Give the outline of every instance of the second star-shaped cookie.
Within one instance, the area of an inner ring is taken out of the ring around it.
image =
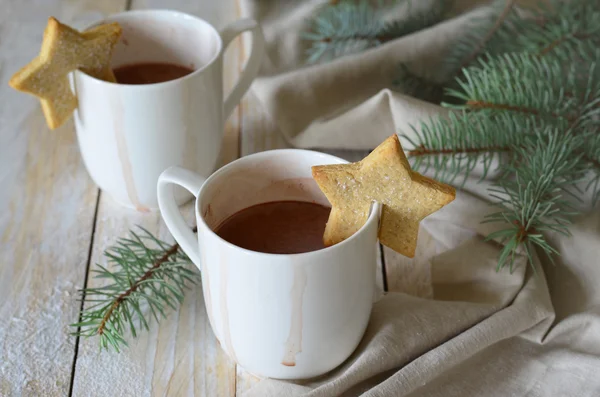
[[[398,138],[395,134],[381,144],[359,163],[316,166],[312,167],[313,177],[333,207],[325,229],[324,242],[326,246],[333,245],[344,240],[352,235],[366,223],[371,202],[376,201],[383,204],[379,234],[381,243],[408,257],[414,257],[416,247],[419,223],[424,218],[455,199],[455,189],[449,185],[443,184],[421,175],[411,170],[410,165],[401,147]]]
[[[45,30],[40,53],[35,59],[16,73],[9,82],[10,86],[17,90],[35,95],[40,99],[45,118],[50,129],[55,129],[64,123],[71,115],[77,105],[77,99],[71,91],[67,73],[79,69],[92,76],[107,81],[116,81],[110,67],[110,61],[113,49],[121,34],[121,27],[116,23],[100,25],[81,33],[51,17]]]

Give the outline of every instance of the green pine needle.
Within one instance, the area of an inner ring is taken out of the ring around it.
[[[597,0],[579,0],[576,5],[569,2],[553,1],[549,7],[542,5],[543,9],[542,17],[537,19],[537,23],[528,24],[526,34],[519,39],[519,45],[529,52],[544,56],[550,54],[567,62],[571,62],[577,58],[590,60],[590,56],[600,43],[600,17]]]
[[[449,89],[448,94],[460,100],[464,104],[453,107],[464,109],[495,112],[500,111],[512,111],[530,117],[555,119],[560,118],[567,120],[569,116],[569,111],[574,108],[576,100],[575,96],[566,97],[564,91],[574,93],[578,88],[572,71],[566,76],[561,64],[545,58],[540,58],[527,53],[517,53],[501,55],[480,60],[477,66],[464,69],[461,77],[458,81],[458,89]],[[547,81],[543,84],[539,84],[540,81]]]
[[[93,272],[96,278],[106,279],[107,283],[103,287],[87,288],[81,291],[85,306],[77,323],[70,325],[78,329],[72,335],[88,337],[98,336],[100,348],[112,348],[117,351],[128,344],[123,336],[128,332],[135,338],[140,329],[147,330],[152,316],[156,321],[167,316],[165,308],[175,309],[183,302],[185,289],[190,286],[198,283],[199,273],[189,269],[190,261],[177,244],[172,245],[158,239],[146,230],[140,227],[140,232],[130,231],[130,238],[119,238],[115,245],[104,251],[108,261],[108,267],[97,264]]]
[[[440,118],[421,123],[420,128],[413,128],[415,138],[403,134],[403,137],[411,144],[405,148],[412,163],[413,168],[426,172],[432,170],[435,178],[448,183],[462,185],[476,168],[481,167],[482,171],[480,178],[484,180],[491,171],[495,170],[504,162],[510,159],[514,148],[523,145],[527,139],[526,135],[517,133],[509,134],[505,132],[507,128],[517,132],[519,125],[509,125],[513,120],[508,116],[503,122],[493,123],[485,123],[489,120],[467,113],[449,113],[448,118]]]
[[[404,93],[429,102],[438,103],[443,100],[447,102],[455,100],[444,95],[444,88],[451,89],[456,87],[455,79],[464,67],[468,66],[480,59],[481,55],[490,52],[495,53],[503,53],[515,50],[514,38],[522,27],[522,21],[514,9],[512,0],[496,0],[492,4],[488,13],[483,16],[475,18],[470,22],[465,34],[449,47],[434,75],[424,78],[409,71],[408,65],[400,64],[397,75],[392,84],[392,88]]]
[[[491,234],[486,238],[499,240],[503,245],[498,264],[499,270],[508,264],[511,269],[519,248],[538,247],[550,257],[558,252],[545,240],[541,232],[554,232],[565,235],[569,235],[568,227],[571,223],[570,218],[578,212],[568,197],[572,195],[571,189],[575,189],[575,185],[581,181],[585,173],[585,168],[580,155],[575,155],[585,143],[582,139],[575,138],[558,130],[540,131],[534,143],[515,149],[515,163],[507,166],[515,178],[505,178],[498,181],[495,187],[490,189],[492,196],[498,200],[497,204],[501,210],[486,217],[486,221],[507,223],[507,228]]]
[[[379,18],[375,9],[366,0],[357,3],[349,2],[341,2],[337,4],[325,6],[312,22],[313,27],[310,31],[303,34],[304,39],[311,41],[312,45],[308,53],[308,63],[314,63],[320,60],[329,60],[342,55],[358,52],[377,45],[381,43],[383,39],[381,35],[385,25]]]

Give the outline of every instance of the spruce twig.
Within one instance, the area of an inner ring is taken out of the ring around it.
[[[439,178],[453,180],[459,175],[468,176],[475,168],[475,164],[483,164],[485,173],[491,164],[490,157],[500,150],[506,155],[496,157],[501,176],[490,192],[501,210],[486,218],[486,222],[502,222],[508,226],[487,237],[504,243],[498,261],[498,270],[506,266],[512,271],[514,261],[521,249],[531,263],[534,249],[540,249],[551,257],[558,252],[546,239],[544,233],[551,232],[568,235],[571,218],[583,210],[576,203],[582,199],[578,184],[586,178],[594,200],[600,197],[600,140],[598,132],[600,128],[600,68],[596,66],[600,59],[599,52],[575,40],[569,43],[582,58],[565,64],[563,53],[553,50],[563,43],[556,43],[556,34],[546,34],[546,44],[537,37],[536,45],[524,46],[521,52],[482,56],[477,63],[463,70],[455,87],[446,92],[457,100],[459,104],[445,105],[457,111],[447,120],[434,120],[423,124],[412,140],[408,155],[416,168],[432,167]],[[578,31],[577,26],[563,26],[565,21],[546,14],[544,29],[554,32],[559,24],[564,31]],[[600,21],[600,10],[596,7],[595,14],[586,8],[586,20]],[[583,20],[571,16],[582,14],[581,9],[572,9],[566,19],[572,21]],[[550,48],[552,43],[556,44],[540,58],[538,48]],[[496,134],[503,136],[500,142]],[[582,41],[591,39],[581,36]]]
[[[177,244],[168,244],[158,239],[142,227],[139,232],[131,231],[131,238],[119,238],[116,244],[105,251],[109,266],[98,265],[93,271],[97,278],[109,279],[109,283],[101,287],[87,288],[81,291],[82,298],[87,305],[81,313],[79,322],[71,325],[77,328],[73,335],[89,337],[98,335],[101,348],[113,347],[117,351],[128,344],[123,336],[128,328],[134,338],[140,328],[149,330],[150,315],[158,321],[160,316],[166,317],[165,307],[174,308],[183,301],[184,291],[188,286],[198,282],[198,273],[188,269],[190,261]]]
[[[548,128],[537,132],[538,136],[531,144],[515,149],[519,163],[506,165],[507,171],[516,176],[515,179],[506,178],[499,180],[490,192],[497,200],[501,210],[486,217],[486,221],[506,223],[506,228],[488,235],[486,239],[499,239],[503,246],[499,257],[497,269],[501,269],[506,266],[513,270],[514,259],[518,253],[519,248],[523,248],[531,263],[534,247],[541,248],[550,258],[558,252],[546,241],[541,232],[552,231],[569,236],[570,217],[577,213],[574,205],[566,198],[573,195],[569,192],[583,177],[582,166],[579,156],[573,154],[581,148],[583,142],[558,130]]]
[[[393,20],[388,20],[386,15],[380,9],[387,3],[383,1],[361,0],[355,1],[339,1],[323,6],[310,22],[308,30],[302,34],[303,38],[311,44],[307,52],[307,63],[314,63],[318,61],[326,61],[341,56],[359,52],[407,35],[434,25],[443,19],[452,2],[448,0],[435,0],[432,8],[428,10],[411,11],[413,3],[406,0],[402,1],[396,0],[395,3],[406,3],[408,11],[406,15]]]
[[[151,277],[156,269],[160,267],[164,263],[168,261],[170,257],[176,253],[179,248],[179,244],[174,244],[153,264],[149,270],[148,270],[126,290],[118,296],[102,318],[97,330],[97,335],[102,335],[107,324],[110,320],[113,313],[124,301],[129,296],[137,290],[143,282]]]

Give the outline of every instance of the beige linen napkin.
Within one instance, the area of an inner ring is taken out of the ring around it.
[[[248,391],[247,396],[468,396],[600,396],[600,209],[579,219],[570,227],[574,237],[549,236],[562,255],[555,267],[544,257],[536,258],[536,276],[520,257],[515,272],[495,272],[499,248],[494,242],[484,242],[484,236],[503,225],[481,224],[480,220],[490,211],[485,185],[469,182],[452,204],[424,220],[422,225],[435,239],[439,254],[431,258],[433,299],[422,299],[399,293],[389,293],[375,305],[367,332],[356,352],[340,367],[320,378],[301,382],[288,382],[265,379]],[[310,66],[304,64],[306,44],[299,36],[307,20],[324,0],[303,1],[245,0],[244,13],[261,21],[267,41],[267,59],[253,89],[273,123],[292,146],[337,149],[372,149],[393,132],[411,133],[411,126],[434,115],[445,114],[442,108],[388,89],[400,62],[408,62],[413,71],[436,78],[436,65],[457,36],[468,30],[473,16],[484,15],[489,9],[475,7],[475,1],[458,1],[454,17],[433,27],[387,43],[377,48],[322,64]],[[401,15],[403,7],[391,7],[388,16]]]

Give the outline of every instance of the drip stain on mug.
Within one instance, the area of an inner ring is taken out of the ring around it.
[[[325,248],[323,241],[324,230],[331,208],[314,203],[298,201],[277,201],[254,205],[244,209],[232,215],[224,221],[215,229],[215,233],[225,240],[239,247],[258,252],[277,254],[294,254],[314,251]]]
[[[303,298],[307,283],[307,278],[306,269],[302,266],[295,265],[294,270],[293,283],[291,292],[292,308],[289,334],[285,344],[285,352],[281,364],[285,366],[292,367],[296,365],[296,355],[302,351],[302,338],[303,318],[302,314],[303,306]]]

